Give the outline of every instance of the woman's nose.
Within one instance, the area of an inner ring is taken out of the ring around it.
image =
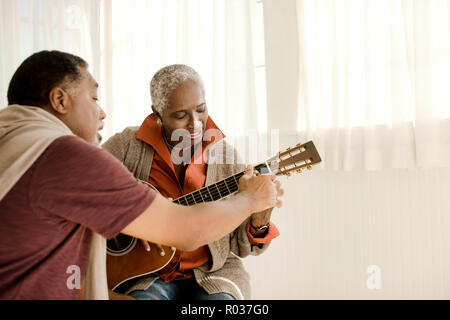
[[[195,112],[192,116],[191,114],[190,120],[188,126],[189,129],[194,129],[198,127],[198,123],[200,122],[197,115],[196,114]]]

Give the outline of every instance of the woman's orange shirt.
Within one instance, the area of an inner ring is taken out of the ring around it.
[[[183,186],[180,183],[176,175],[170,153],[162,135],[162,127],[157,124],[157,119],[155,114],[150,114],[144,121],[136,134],[136,138],[152,146],[155,151],[153,159],[148,182],[157,188],[160,193],[165,197],[169,197],[175,199],[204,187],[206,179],[206,159],[203,158],[203,151],[211,144],[219,141],[225,137],[209,116],[204,130],[215,129],[220,133],[221,139],[214,141],[202,141],[202,148],[197,148],[191,160],[191,163],[187,165]],[[160,277],[167,282],[177,279],[191,278],[193,275],[191,270],[202,265],[212,259],[207,244],[193,251],[181,253],[180,265],[178,270],[169,274],[161,274]],[[247,227],[247,233],[252,244],[257,244],[268,243],[274,238],[279,235],[277,228],[271,222],[269,231],[265,238],[253,238]]]

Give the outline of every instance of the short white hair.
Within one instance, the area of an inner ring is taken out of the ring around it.
[[[150,83],[150,90],[152,103],[156,111],[162,115],[164,111],[168,106],[170,97],[174,90],[181,84],[187,81],[192,81],[198,84],[204,92],[204,87],[203,82],[199,74],[192,68],[183,64],[174,64],[164,67],[156,72]]]

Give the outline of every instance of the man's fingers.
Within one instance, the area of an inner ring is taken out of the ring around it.
[[[283,204],[281,200],[277,199],[276,202],[276,203],[275,207],[280,208],[281,208]]]
[[[253,175],[253,171],[254,169],[252,165],[247,165],[245,171],[245,175],[251,176]]]
[[[281,185],[279,181],[277,179],[274,183],[277,191],[277,196],[279,197],[284,195],[284,189],[281,188]]]

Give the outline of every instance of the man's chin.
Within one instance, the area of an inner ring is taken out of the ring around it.
[[[102,137],[98,132],[95,136],[93,143],[94,145],[99,146],[100,146],[102,139]]]

